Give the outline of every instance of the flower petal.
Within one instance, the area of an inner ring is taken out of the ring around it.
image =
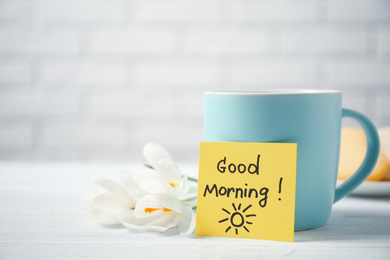
[[[93,209],[99,209],[112,214],[119,214],[130,210],[134,208],[135,206],[135,201],[134,201],[127,197],[119,196],[115,194],[105,193],[99,195],[94,198],[91,205]]]
[[[116,182],[109,179],[101,178],[98,178],[94,179],[94,182],[102,187],[108,191],[114,194],[116,194],[122,196],[128,196],[128,192],[119,184]]]
[[[87,205],[88,206],[90,206],[92,203],[95,197],[96,197],[101,194],[103,193],[100,192],[92,192],[85,194],[82,198]]]
[[[160,176],[157,172],[157,171],[151,169],[147,169],[142,171],[137,172],[134,176],[134,181],[137,185],[145,178],[155,177],[159,177]]]
[[[123,172],[119,174],[119,178],[121,182],[127,191],[129,191],[138,188],[138,184],[135,182],[134,177],[137,174],[133,172]]]
[[[181,216],[180,220],[177,225],[181,235],[188,235],[190,234],[194,231],[196,223],[195,219],[195,215],[192,209],[192,208],[185,206],[183,208],[183,212]]]
[[[181,176],[180,172],[177,166],[172,159],[162,159],[158,161],[156,167],[156,171],[169,181],[167,182],[173,183],[177,185],[179,184]]]
[[[140,173],[131,173],[127,172],[125,173],[121,173],[119,176],[120,179],[124,186],[127,190],[129,195],[135,199],[136,200],[138,200],[143,197],[146,193],[139,185],[139,180],[137,183],[137,179],[141,179],[140,177],[136,177],[140,175]]]
[[[164,212],[161,210],[156,210],[158,209],[162,209],[165,207],[164,206],[161,202],[156,199],[155,195],[149,195],[145,196],[138,201],[135,208],[134,213],[135,217],[140,218],[145,218],[151,216],[158,215],[160,215]],[[151,209],[156,209],[154,210],[149,210]]]
[[[148,193],[156,194],[157,193],[174,193],[175,191],[174,189],[163,177],[159,176],[156,176],[152,177],[146,177],[141,180],[139,184],[140,188],[141,188]]]
[[[158,144],[154,143],[149,143],[147,144],[146,144],[143,150],[143,153],[148,162],[155,168],[159,161],[163,159],[171,159],[172,161],[172,158],[168,151],[164,148]]]
[[[109,213],[99,209],[93,209],[91,212],[92,216],[93,215],[97,222],[101,223],[99,224],[110,225],[115,225],[120,224],[116,214]]]
[[[183,176],[180,180],[180,184],[175,188],[176,195],[179,196],[183,196],[189,193],[190,189],[190,185],[187,176]]]
[[[142,230],[146,230],[151,229],[158,231],[163,232],[168,229],[177,225],[181,218],[176,214],[172,212],[163,216],[159,215],[150,216],[141,218],[137,218],[132,212],[126,212],[118,216],[119,221],[125,226],[132,229]]]
[[[181,202],[178,197],[175,196],[171,194],[166,193],[164,194],[156,194],[155,197],[164,207],[176,212],[180,214],[182,213],[182,206]]]
[[[147,218],[137,218],[134,216],[134,212],[130,211],[118,215],[118,219],[121,224],[128,228],[138,230],[147,230],[151,228],[146,224],[150,222]]]

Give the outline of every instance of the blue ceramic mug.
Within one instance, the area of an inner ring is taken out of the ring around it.
[[[350,193],[368,177],[375,165],[379,154],[379,140],[377,130],[371,121],[361,113],[341,107],[342,99],[342,93],[338,91],[316,90],[290,90],[286,91],[236,92],[204,92],[204,135],[206,142],[262,142],[297,143],[297,166],[296,189],[295,230],[302,230],[315,228],[326,224],[330,216],[332,204]],[[336,188],[340,144],[341,122],[342,117],[351,117],[360,123],[367,137],[367,152],[363,163],[356,173],[341,186]]]

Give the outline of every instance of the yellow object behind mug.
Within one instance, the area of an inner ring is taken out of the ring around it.
[[[346,180],[353,174],[354,174],[361,164],[363,162],[367,147],[366,139],[363,130],[355,128],[343,128],[341,134],[341,139],[340,156],[338,174],[338,179],[342,180]],[[390,164],[389,160],[381,150],[376,166],[366,181],[384,181],[388,179],[387,176],[390,171]]]
[[[390,127],[384,127],[377,130],[380,138],[381,150],[386,156],[389,161],[390,161]],[[386,181],[390,181],[390,169],[387,174],[383,180]]]

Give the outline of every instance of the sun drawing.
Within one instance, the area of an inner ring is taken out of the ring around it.
[[[233,202],[232,206],[234,210],[233,214],[226,209],[224,208],[221,209],[229,215],[229,217],[220,220],[219,223],[223,223],[227,221],[230,221],[230,225],[226,228],[225,233],[226,233],[234,227],[235,231],[235,234],[238,235],[239,229],[239,228],[243,228],[245,230],[249,233],[250,232],[246,225],[250,225],[254,224],[246,219],[257,216],[254,214],[245,214],[246,211],[252,207],[252,205],[251,204],[245,208],[241,211],[241,204],[239,204],[237,208]]]

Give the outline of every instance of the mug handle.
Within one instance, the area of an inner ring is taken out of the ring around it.
[[[373,123],[364,115],[356,111],[342,108],[342,117],[349,117],[355,119],[362,127],[365,133],[367,141],[367,149],[366,154],[364,160],[357,171],[347,180],[343,184],[336,188],[335,194],[334,203],[341,199],[350,193],[366,179],[370,174],[374,168],[378,159],[380,151],[380,145],[378,133]]]

